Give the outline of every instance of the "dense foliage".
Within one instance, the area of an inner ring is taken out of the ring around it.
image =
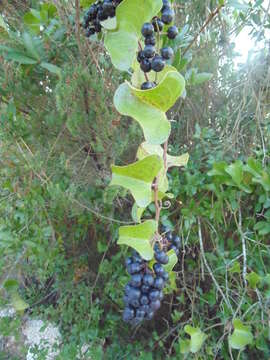
[[[143,132],[138,124],[126,116],[120,116],[113,104],[113,95],[121,83],[130,79],[130,73],[115,69],[118,58],[101,34],[85,39],[82,17],[92,2],[87,0],[75,1],[56,0],[52,2],[3,0],[1,4],[0,29],[0,250],[1,307],[11,303],[19,313],[14,320],[0,318],[0,333],[4,336],[15,334],[20,345],[18,329],[23,315],[41,317],[59,324],[63,339],[58,359],[165,359],[268,359],[270,355],[269,340],[270,268],[270,170],[269,166],[270,82],[269,11],[263,1],[175,1],[174,8],[179,35],[166,45],[175,53],[172,64],[185,77],[186,91],[168,113],[172,130],[168,149],[170,154],[189,153],[187,167],[169,169],[168,174],[171,197],[162,207],[159,218],[166,232],[171,231],[183,240],[174,271],[176,275],[165,292],[161,307],[153,320],[133,328],[122,322],[123,290],[129,278],[123,261],[133,252],[116,244],[120,225],[133,225],[138,209],[132,210],[133,200],[128,191],[118,186],[108,187],[111,180],[110,164],[118,164],[115,168],[134,162],[138,147],[143,140]],[[233,36],[247,27],[255,41],[261,44],[258,50],[252,52],[246,64],[236,66],[237,55],[234,50]],[[24,349],[13,355],[7,353],[3,345],[0,354],[4,359],[24,359]],[[154,219],[156,210],[152,202],[144,212],[144,219]],[[86,353],[77,355],[84,344],[91,345]]]

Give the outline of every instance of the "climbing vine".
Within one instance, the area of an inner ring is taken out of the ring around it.
[[[91,5],[85,15],[83,24],[87,37],[103,32],[105,46],[115,67],[130,74],[130,79],[119,86],[114,96],[114,105],[119,113],[133,118],[141,126],[145,139],[139,147],[136,155],[137,161],[126,166],[112,166],[112,179],[110,185],[122,186],[130,192],[134,199],[132,214],[134,225],[120,227],[118,244],[128,246],[134,249],[132,256],[126,259],[126,267],[131,278],[125,289],[124,302],[123,320],[136,325],[144,319],[150,320],[158,308],[163,297],[163,291],[168,281],[173,282],[175,275],[173,271],[181,243],[180,238],[174,235],[166,228],[159,226],[161,209],[166,198],[171,198],[167,175],[168,169],[173,166],[185,166],[188,160],[188,153],[181,156],[172,156],[168,154],[168,143],[171,130],[171,124],[166,113],[176,102],[185,90],[185,81],[182,75],[171,65],[174,54],[171,44],[178,34],[178,29],[173,23],[175,14],[172,3],[168,0],[103,0]],[[155,218],[144,220],[144,212],[152,202],[155,206]]]

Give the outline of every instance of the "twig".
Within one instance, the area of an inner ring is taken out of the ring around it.
[[[183,52],[183,56],[189,51],[192,46],[196,41],[199,36],[216,15],[218,15],[222,7],[224,7],[224,3],[223,5],[219,5],[214,12],[211,13],[206,21],[197,34],[193,39],[191,43],[189,45]]]
[[[224,294],[222,290],[214,276],[212,271],[206,259],[204,249],[202,237],[201,226],[201,222],[199,217],[198,219],[198,233],[200,245],[200,248],[202,256],[205,266],[207,269],[218,291],[221,295],[228,308],[230,308],[232,312],[233,311],[230,303]]]

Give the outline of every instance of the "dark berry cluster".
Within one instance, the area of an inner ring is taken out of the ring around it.
[[[101,32],[101,23],[99,22],[106,20],[111,17],[115,16],[116,7],[123,1],[121,0],[106,0],[102,1],[99,1],[91,5],[90,7],[84,15],[83,28],[86,29],[86,36],[89,37],[94,34],[97,33]]]
[[[133,252],[133,256],[126,259],[126,266],[128,273],[132,276],[125,288],[125,294],[123,299],[125,306],[123,314],[123,321],[136,325],[144,320],[151,320],[153,317],[155,312],[160,308],[163,297],[163,289],[169,278],[169,274],[165,270],[163,266],[168,263],[169,259],[166,253],[156,244],[154,248],[155,252],[154,256],[156,261],[153,266],[153,271],[149,267],[149,263],[141,258],[141,257],[137,252]]]
[[[144,38],[145,47],[138,52],[137,59],[140,64],[140,68],[144,73],[148,73],[152,70],[155,72],[159,72],[163,70],[166,61],[171,59],[173,57],[174,53],[172,48],[168,46],[161,49],[159,54],[156,49],[157,33],[159,37],[163,29],[164,25],[170,25],[174,18],[174,12],[172,8],[169,0],[163,0],[163,6],[161,10],[161,18],[157,17],[152,19],[152,23],[145,23],[143,26],[141,31]],[[176,26],[172,25],[167,30],[167,35],[169,39],[175,39],[178,33],[178,30]],[[145,81],[141,86],[141,90],[147,90],[152,88],[156,86],[156,82]]]
[[[177,256],[178,255],[180,250],[181,244],[181,240],[179,236],[175,235],[173,235],[172,231],[171,231],[166,227],[162,227],[161,230],[163,234],[164,240],[164,245],[167,246],[167,250],[171,250],[172,248],[175,252]]]

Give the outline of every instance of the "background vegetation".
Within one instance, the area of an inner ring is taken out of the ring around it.
[[[187,169],[170,171],[170,185],[175,197],[161,215],[162,223],[170,227],[182,237],[183,245],[176,270],[178,275],[173,291],[166,297],[158,316],[152,321],[132,330],[121,321],[123,287],[127,279],[123,262],[126,250],[116,246],[118,224],[129,222],[130,197],[120,198],[121,188],[107,188],[110,178],[110,163],[125,164],[134,159],[136,149],[142,137],[141,129],[127,118],[121,118],[112,106],[112,94],[125,76],[114,69],[101,41],[85,39],[79,25],[87,0],[79,2],[56,0],[51,2],[2,0],[1,4],[0,33],[0,281],[1,307],[11,303],[20,310],[14,321],[0,319],[0,333],[5,336],[14,333],[22,320],[21,311],[59,324],[63,339],[59,359],[74,359],[83,344],[90,344],[89,352],[80,355],[80,359],[270,359],[270,353],[270,194],[269,140],[270,132],[270,27],[269,4],[260,0],[247,2],[229,1],[222,7],[222,1],[176,1],[177,21],[180,31],[176,44],[178,51],[175,64],[188,81],[186,94],[171,111],[173,131],[170,141],[171,154],[189,151],[190,159]],[[242,29],[248,29],[257,47],[251,51],[247,62],[238,66],[233,39]],[[187,339],[194,345],[192,353],[187,350]],[[1,356],[10,360],[11,355],[2,351]]]

